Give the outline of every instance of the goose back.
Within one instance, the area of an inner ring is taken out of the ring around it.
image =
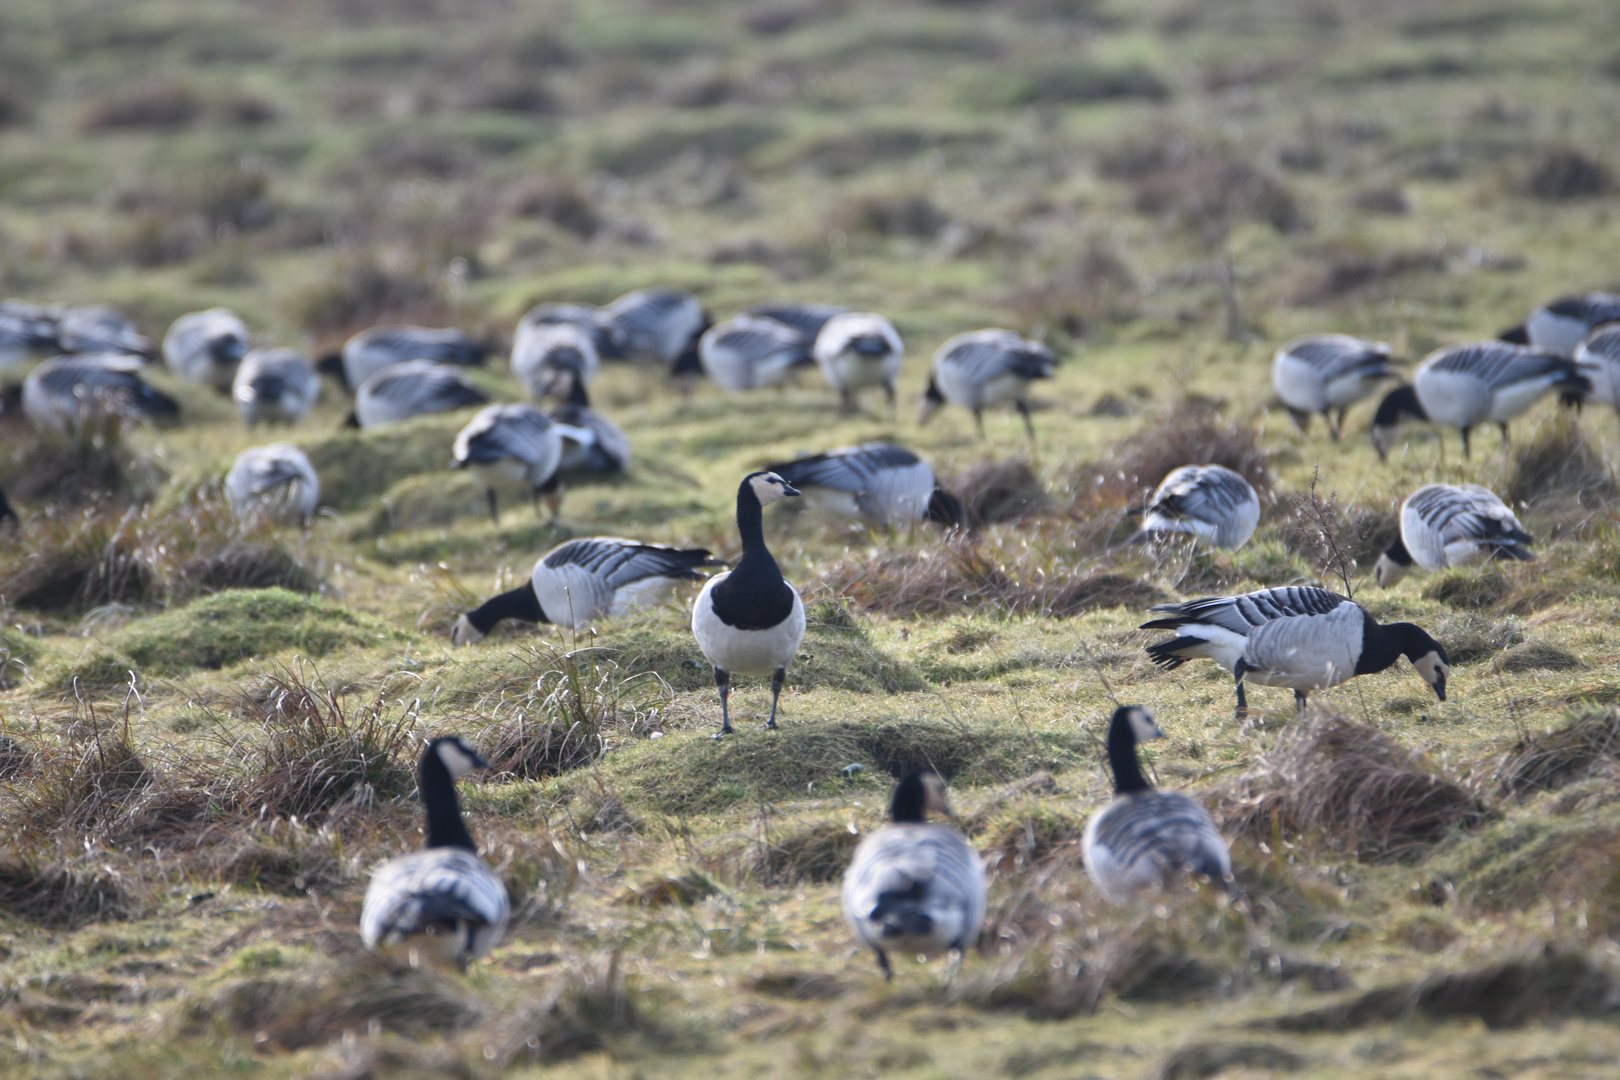
[[[791,326],[773,319],[751,316],[739,316],[716,324],[703,334],[699,344],[699,357],[703,370],[715,383],[728,390],[737,391],[780,386],[792,379],[797,369],[811,364],[811,341],[804,333]]]
[[[1250,539],[1259,521],[1260,505],[1257,493],[1243,476],[1221,465],[1182,466],[1169,473],[1154,492],[1145,511],[1141,532],[1133,540],[1138,541],[1163,533],[1179,533],[1197,536],[1219,547],[1230,549],[1240,548]]]
[[[320,395],[320,379],[310,361],[301,351],[292,348],[252,349],[242,360],[233,379],[232,396],[240,416],[248,424],[268,422],[295,423],[312,409]]]
[[[471,385],[457,367],[428,360],[411,360],[384,367],[362,384],[357,392],[353,417],[358,427],[371,428],[397,423],[414,416],[447,411],[487,403],[488,397]]]

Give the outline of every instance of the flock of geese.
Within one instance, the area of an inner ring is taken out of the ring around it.
[[[321,395],[321,372],[337,376],[355,398],[349,424],[372,429],[423,414],[480,406],[449,448],[454,462],[485,480],[491,516],[498,521],[497,486],[516,480],[557,511],[565,477],[625,472],[631,444],[620,427],[591,407],[588,389],[605,360],[637,360],[659,366],[675,381],[704,376],[731,392],[780,386],[814,366],[847,410],[858,410],[861,391],[878,388],[893,414],[905,345],[886,317],[820,304],[762,304],[716,324],[691,293],[648,288],[603,306],[545,303],[524,314],[514,334],[510,369],[536,403],[494,403],[464,376],[492,350],[457,330],[387,325],[362,332],[317,364],[294,348],[251,348],[243,320],[221,308],[180,317],[162,341],[161,358],[176,377],[229,393],[246,424],[296,424]],[[670,600],[683,583],[704,582],[690,612],[693,637],[712,667],[721,701],[721,737],[735,735],[729,708],[732,676],[771,677],[773,729],[783,684],[806,631],[804,604],[768,549],[763,507],[798,496],[825,514],[878,527],[967,524],[966,510],[913,451],[879,441],[774,464],[740,480],[735,507],[742,554],[729,568],[706,551],[604,536],[573,539],[543,554],[527,582],[460,616],[450,634],[454,646],[472,645],[506,618],[576,627]],[[1246,684],[1290,687],[1301,709],[1310,693],[1389,668],[1403,655],[1443,702],[1451,663],[1443,645],[1413,623],[1380,624],[1355,601],[1322,588],[1292,586],[1156,606],[1144,628],[1172,632],[1146,651],[1165,670],[1202,657],[1232,674],[1239,718],[1247,715]],[[1372,422],[1373,445],[1385,456],[1403,417],[1457,427],[1467,456],[1473,427],[1507,424],[1546,394],[1620,407],[1620,296],[1592,293],[1549,302],[1500,339],[1438,349],[1380,401]],[[984,866],[960,833],[928,816],[951,814],[942,778],[927,771],[905,776],[893,791],[890,825],[862,839],[844,879],[843,905],[850,930],[890,975],[889,953],[960,956],[976,939],[986,911]],[[436,738],[420,759],[419,787],[426,810],[426,848],[379,866],[365,897],[360,929],[367,944],[410,960],[463,965],[497,945],[511,916],[504,885],[480,858],[461,816],[453,781],[487,765],[463,739]],[[154,351],[133,326],[110,308],[51,308],[5,300],[0,303],[0,369],[33,352],[55,353],[24,379],[19,405],[38,426],[57,431],[177,416],[178,406],[139,377]],[[1106,742],[1117,798],[1089,821],[1082,841],[1086,869],[1104,895],[1119,904],[1165,888],[1188,872],[1233,889],[1229,852],[1206,808],[1187,795],[1153,790],[1137,762],[1137,744],[1163,734],[1146,709],[1123,705],[1112,717]],[[1530,535],[1499,497],[1480,486],[1429,484],[1400,506],[1400,535],[1379,558],[1374,580],[1393,587],[1415,564],[1430,571],[1490,558],[1532,559]],[[950,403],[971,412],[982,435],[984,409],[1011,404],[1034,439],[1028,391],[1055,370],[1050,350],[1007,329],[985,329],[951,337],[934,355],[918,421]],[[1386,344],[1332,333],[1295,339],[1276,352],[1272,385],[1303,433],[1318,412],[1339,440],[1347,410],[1395,374]],[[1220,465],[1190,463],[1169,473],[1147,501],[1136,543],[1183,535],[1229,550],[1246,544],[1259,522],[1259,496],[1241,475]],[[225,496],[244,520],[305,521],[318,505],[318,478],[304,453],[287,442],[244,450],[226,475]]]

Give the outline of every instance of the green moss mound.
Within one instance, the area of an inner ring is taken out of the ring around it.
[[[446,469],[452,464],[452,446],[457,432],[470,420],[473,411],[467,409],[419,417],[386,428],[363,431],[345,430],[326,439],[301,444],[320,479],[322,503],[342,512],[362,508],[400,482],[409,478]]]

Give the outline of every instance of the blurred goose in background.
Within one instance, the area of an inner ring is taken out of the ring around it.
[[[630,443],[622,428],[610,419],[592,408],[582,379],[574,371],[562,371],[555,389],[562,393],[564,401],[550,412],[550,419],[558,425],[563,441],[562,458],[557,470],[567,478],[582,474],[606,476],[624,474],[628,469],[631,452]]]
[[[861,839],[842,882],[842,903],[845,920],[857,940],[874,951],[885,980],[893,978],[890,950],[907,956],[952,954],[948,980],[955,977],[966,950],[976,944],[986,911],[986,880],[982,859],[956,829],[927,821],[930,812],[952,817],[943,780],[933,771],[915,771],[900,780],[891,797],[890,824]]]
[[[430,328],[407,325],[385,325],[370,328],[353,336],[345,344],[339,357],[326,357],[319,366],[320,370],[342,375],[348,388],[355,392],[375,375],[386,368],[414,361],[430,361],[440,364],[464,366],[478,366],[484,363],[490,348],[456,328]]]
[[[425,849],[388,860],[374,870],[364,898],[360,921],[361,937],[368,948],[402,959],[414,967],[423,965],[463,968],[470,961],[488,954],[503,939],[511,913],[507,888],[477,854],[477,847],[463,820],[453,781],[490,765],[458,735],[434,739],[423,752],[418,771],[418,787],[425,809]]]
[[[223,392],[230,391],[239,365],[248,350],[247,327],[234,312],[222,307],[184,314],[172,323],[163,340],[162,353],[167,367],[177,376],[186,381],[210,386]]]
[[[465,646],[483,639],[503,618],[578,628],[606,618],[623,616],[637,608],[667,603],[680,584],[704,580],[704,567],[725,565],[704,548],[679,548],[605,536],[571,540],[548,551],[535,565],[529,581],[491,599],[458,619],[451,632],[452,645]]]
[[[511,368],[515,377],[536,399],[555,394],[558,376],[568,372],[577,382],[587,386],[594,380],[600,365],[598,353],[591,335],[573,324],[541,324],[528,330],[521,330],[515,339],[511,359]]]
[[[1504,447],[1509,444],[1508,421],[1522,414],[1547,392],[1557,390],[1566,403],[1578,403],[1592,388],[1590,381],[1576,369],[1575,361],[1547,351],[1498,342],[1484,342],[1443,348],[1429,355],[1415,371],[1412,385],[1395,388],[1383,399],[1373,419],[1372,438],[1381,458],[1386,456],[1402,415],[1457,427],[1461,434],[1465,458],[1470,455],[1470,430],[1481,422],[1495,422],[1501,430]]]
[[[1378,586],[1391,587],[1402,579],[1414,563],[1429,571],[1501,557],[1530,562],[1535,557],[1524,545],[1534,542],[1509,507],[1489,489],[1473,484],[1452,485],[1434,484],[1418,488],[1403,501],[1400,516],[1400,534],[1379,558],[1374,573]]]
[[[129,319],[115,309],[104,305],[71,306],[62,311],[57,320],[57,344],[64,354],[116,353],[152,357],[151,341],[140,333]]]
[[[757,304],[747,309],[745,315],[771,319],[789,326],[797,330],[808,339],[813,341],[828,320],[847,311],[846,307],[835,305],[781,301]]]
[[[1190,465],[1177,468],[1168,474],[1153,493],[1145,510],[1141,529],[1129,542],[1141,543],[1172,534],[1194,535],[1218,547],[1230,550],[1241,548],[1252,536],[1259,522],[1260,506],[1258,495],[1246,479],[1231,469],[1218,465]]]
[[[1523,324],[1503,333],[1500,339],[1510,343],[1530,346],[1568,358],[1573,357],[1578,346],[1590,331],[1603,323],[1620,320],[1620,295],[1595,291],[1583,294],[1560,297],[1534,310]]]
[[[1246,715],[1245,681],[1294,689],[1297,708],[1303,709],[1310,691],[1332,687],[1356,676],[1380,672],[1392,666],[1404,653],[1443,703],[1450,664],[1445,649],[1421,628],[1412,623],[1378,624],[1358,603],[1322,588],[1290,586],[1152,607],[1165,616],[1142,624],[1142,629],[1173,629],[1178,636],[1147,647],[1151,661],[1170,671],[1192,658],[1210,658],[1235,676],[1238,718]]]
[[[15,525],[19,523],[20,519],[4,491],[0,489],[0,524],[6,524]]]
[[[1347,407],[1371,394],[1378,382],[1391,375],[1391,350],[1387,344],[1339,334],[1320,334],[1300,337],[1283,346],[1275,355],[1273,370],[1274,389],[1303,434],[1307,431],[1312,413],[1321,413],[1328,422],[1331,439],[1339,440]]]
[[[514,343],[525,335],[543,326],[568,325],[578,328],[589,336],[599,358],[626,359],[630,356],[629,344],[622,330],[610,324],[603,309],[589,304],[566,302],[548,302],[534,306],[519,319],[514,336]]]
[[[346,422],[349,427],[374,428],[399,422],[414,416],[447,411],[488,402],[488,397],[469,383],[457,367],[426,360],[411,360],[380,369],[357,389],[353,411]]]
[[[711,325],[711,321],[697,297],[690,293],[671,289],[641,289],[622,295],[602,309],[601,316],[611,338],[623,342],[623,350],[628,358],[642,357],[672,368],[673,374],[696,373],[700,368],[696,347],[702,335]]]
[[[904,350],[900,336],[892,323],[881,315],[863,312],[845,312],[831,317],[821,328],[815,337],[812,353],[828,383],[839,392],[844,411],[853,412],[858,408],[857,394],[861,389],[870,386],[882,386],[892,414],[896,404],[896,385],[903,362]]]
[[[1587,400],[1607,404],[1620,412],[1620,322],[1597,326],[1577,347],[1574,358],[1578,371],[1590,381],[1592,388]]]
[[[455,468],[471,469],[485,486],[492,523],[500,524],[496,488],[502,477],[528,484],[536,499],[544,495],[554,518],[559,514],[562,492],[557,473],[562,457],[562,436],[558,426],[536,407],[525,404],[495,404],[481,410],[457,435],[453,448]]]
[[[123,353],[95,353],[50,359],[33,370],[23,383],[22,409],[40,427],[60,432],[73,432],[87,424],[101,424],[120,419],[142,421],[179,417],[179,407],[175,401],[142,381],[138,373],[144,365],[140,357]]]
[[[798,329],[774,319],[744,315],[715,324],[699,340],[699,357],[703,370],[714,382],[726,390],[737,391],[783,386],[793,378],[797,370],[812,364],[811,339]]]
[[[1122,706],[1114,712],[1107,735],[1107,752],[1114,779],[1115,798],[1106,808],[1091,815],[1082,838],[1083,861],[1088,875],[1111,902],[1125,904],[1141,895],[1160,892],[1183,873],[1203,874],[1220,889],[1234,889],[1229,848],[1205,806],[1183,793],[1155,790],[1139,767],[1137,744],[1164,736],[1150,712],[1137,706]]]
[[[299,350],[291,348],[253,349],[243,359],[236,372],[232,387],[232,396],[241,417],[249,425],[274,422],[294,424],[307,414],[319,398],[320,380],[308,358]]]
[[[1055,360],[1047,346],[1004,329],[987,329],[960,334],[946,341],[935,354],[929,384],[919,405],[919,422],[925,422],[946,402],[966,408],[973,413],[977,433],[983,438],[982,409],[1010,401],[1022,417],[1029,436],[1033,441],[1034,431],[1027,400],[1032,380],[1052,378]]]
[[[319,480],[304,451],[287,443],[276,443],[244,450],[237,456],[223,483],[225,494],[238,520],[251,523],[272,522],[288,524],[307,522],[314,514],[319,500]]]
[[[35,351],[59,351],[56,315],[45,307],[20,300],[0,299],[0,370],[15,365]]]
[[[880,528],[903,526],[929,520],[947,526],[966,524],[965,509],[956,497],[938,486],[932,467],[909,449],[890,443],[876,442],[841,448],[765,467],[801,492],[810,506],[823,514]]]
[[[762,507],[781,498],[800,494],[777,474],[762,470],[745,476],[738,489],[737,520],[743,553],[733,569],[711,576],[692,607],[692,629],[698,644],[713,667],[722,703],[723,724],[718,737],[733,733],[729,712],[730,675],[772,675],[772,707],[766,728],[777,728],[775,717],[787,666],[796,654],[807,627],[804,606],[796,589],[786,582],[764,539]]]

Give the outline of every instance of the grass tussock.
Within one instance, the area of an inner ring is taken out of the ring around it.
[[[1264,1042],[1218,1043],[1199,1042],[1176,1050],[1163,1061],[1154,1075],[1157,1080],[1200,1080],[1235,1069],[1260,1071],[1269,1075],[1298,1071],[1306,1066],[1307,1060],[1299,1054],[1287,1048]]]
[[[1611,169],[1602,161],[1575,147],[1556,146],[1544,148],[1532,157],[1516,178],[1514,185],[1518,193],[1545,201],[1556,202],[1607,195],[1614,190],[1615,182]]]
[[[1033,282],[1011,291],[1006,304],[1028,325],[1053,324],[1072,338],[1084,337],[1098,324],[1128,323],[1138,315],[1142,301],[1142,283],[1127,259],[1109,241],[1093,240],[1087,244],[1077,256],[1062,263]]]
[[[1502,752],[1490,774],[1489,787],[1503,798],[1521,798],[1538,792],[1555,790],[1595,775],[1610,776],[1620,764],[1620,710],[1608,709],[1577,714],[1558,727],[1539,732],[1527,732]]]
[[[132,918],[139,914],[140,906],[115,876],[102,869],[81,869],[69,863],[13,853],[0,854],[0,909],[19,918],[50,929],[71,929],[91,923]]]
[[[1515,447],[1507,481],[1501,493],[1509,505],[1546,513],[1562,501],[1588,508],[1603,505],[1615,497],[1617,490],[1615,474],[1586,433],[1571,410],[1560,410],[1555,419],[1539,424],[1529,440],[1521,440]]]
[[[1189,132],[1176,129],[1162,129],[1148,135],[1133,138],[1103,154],[1098,170],[1104,178],[1129,182],[1134,186],[1134,207],[1139,213],[1170,216],[1192,225],[1246,219],[1268,224],[1281,233],[1306,229],[1310,224],[1303,204],[1280,178]]]
[[[11,499],[25,506],[43,501],[49,512],[104,501],[113,496],[141,496],[162,483],[150,460],[136,456],[122,436],[122,426],[114,416],[77,434],[62,434],[7,419],[0,427],[0,484]]]
[[[741,882],[754,882],[771,888],[805,884],[826,884],[840,881],[861,837],[851,828],[842,822],[818,822],[795,828],[771,827],[767,821],[757,824],[748,843],[726,860],[730,877]]]
[[[958,474],[941,481],[941,485],[958,497],[970,514],[970,521],[986,524],[1017,521],[1050,516],[1056,508],[1028,461],[1018,458],[998,460],[985,458]]]
[[[1247,834],[1263,841],[1275,835],[1321,837],[1329,847],[1371,862],[1412,858],[1454,829],[1481,824],[1487,808],[1467,788],[1430,770],[1392,737],[1318,704],[1305,719],[1291,726],[1276,750],[1261,757],[1230,794],[1235,797],[1223,814],[1223,831]]]
[[[1449,657],[1454,665],[1472,664],[1501,654],[1525,640],[1523,620],[1511,616],[1498,619],[1474,611],[1464,610],[1442,617],[1432,627],[1433,636],[1444,643]]]
[[[1073,512],[1083,516],[1106,507],[1122,507],[1152,490],[1173,470],[1185,465],[1219,464],[1241,474],[1263,498],[1273,487],[1269,452],[1259,445],[1259,432],[1252,426],[1226,421],[1204,404],[1185,401],[1173,407],[1158,423],[1145,426],[1122,441],[1109,457],[1085,469],[1079,479]]]
[[[1397,281],[1412,274],[1444,271],[1446,267],[1445,255],[1438,250],[1412,249],[1393,249],[1369,251],[1342,244],[1330,244],[1318,250],[1312,258],[1290,276],[1292,280],[1285,298],[1287,303],[1298,306],[1312,306],[1334,303],[1380,290],[1394,288]]]

